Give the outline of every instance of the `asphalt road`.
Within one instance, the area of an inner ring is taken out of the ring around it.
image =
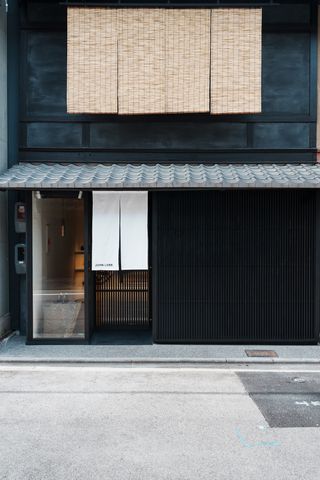
[[[284,367],[211,368],[198,368],[113,368],[102,366],[56,366],[0,365],[0,479],[11,480],[56,480],[101,480],[150,480],[154,479],[183,480],[254,480],[258,479],[293,480],[320,479],[320,367],[301,367],[299,371]]]

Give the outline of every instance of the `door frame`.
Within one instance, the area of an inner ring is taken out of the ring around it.
[[[96,294],[95,273],[91,268],[92,227],[92,191],[86,192],[85,213],[85,262],[86,280],[85,287],[88,297],[86,304],[88,310],[86,312],[88,319],[88,339],[90,343],[93,334],[96,329]],[[149,264],[148,273],[148,286],[149,322],[152,333],[152,339],[154,338],[153,331],[153,315],[154,297],[152,264],[153,256],[153,240],[154,236],[153,227],[153,204],[154,192],[147,191],[148,195],[148,260]],[[132,191],[132,189],[127,190]]]

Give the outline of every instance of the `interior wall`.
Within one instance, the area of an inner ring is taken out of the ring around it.
[[[40,287],[49,289],[52,287],[49,282],[63,282],[76,285],[78,279],[74,276],[75,262],[75,252],[79,252],[83,247],[83,208],[77,208],[77,200],[65,199],[44,199],[38,200],[34,199],[33,206],[33,251],[36,256],[34,263],[34,282],[38,278],[42,278]],[[35,282],[33,288],[37,288]]]
[[[54,204],[50,202],[44,201],[45,206],[44,217],[49,222],[46,226],[50,243],[49,250],[47,257],[47,274],[49,279],[69,279],[73,273],[73,256],[75,249],[75,225],[76,227],[75,216],[78,211],[71,212],[68,204],[68,200],[59,199],[55,199]],[[64,231],[62,234],[62,228]]]
[[[7,201],[7,193],[0,192],[0,280],[0,337],[7,332],[10,328],[9,304],[8,293],[8,224]],[[5,8],[5,2],[1,2],[0,5],[0,170],[1,172],[7,168],[7,18]]]

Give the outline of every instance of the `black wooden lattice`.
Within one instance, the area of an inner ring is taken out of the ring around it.
[[[96,272],[96,327],[99,328],[148,328],[150,324],[149,313],[149,271],[123,271],[119,272],[113,271],[103,271],[101,272]]]

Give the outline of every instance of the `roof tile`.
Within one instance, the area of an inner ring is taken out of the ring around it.
[[[195,188],[320,188],[320,165],[305,165],[246,164],[236,165],[214,164],[210,165],[194,164],[145,165],[123,164],[112,165],[108,164],[57,164],[21,163],[14,166],[0,175],[0,189],[94,189],[119,189]]]

